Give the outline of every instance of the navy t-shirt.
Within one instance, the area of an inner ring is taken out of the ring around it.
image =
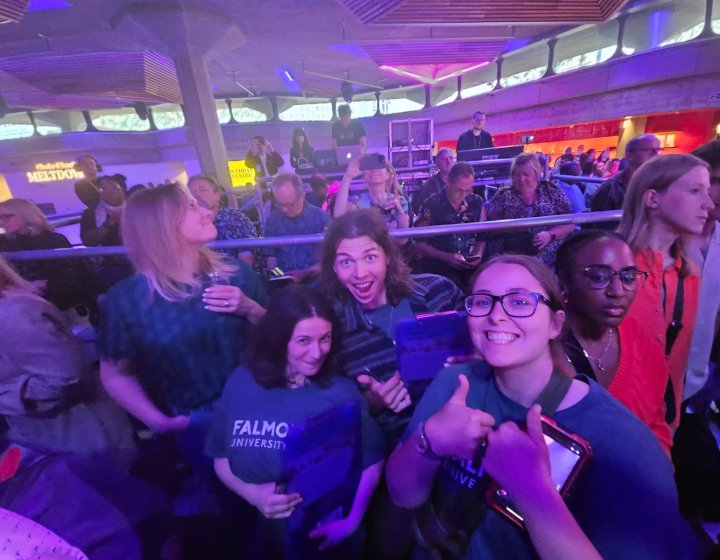
[[[285,440],[292,426],[337,406],[353,401],[360,403],[361,411],[362,464],[365,468],[383,459],[385,454],[385,443],[380,429],[368,413],[364,400],[355,383],[342,377],[333,377],[330,387],[322,388],[312,382],[307,387],[266,389],[256,383],[250,371],[241,367],[231,375],[227,382],[221,398],[216,404],[213,421],[206,443],[206,454],[214,458],[228,458],[232,473],[246,483],[258,484],[281,480],[283,473],[283,452],[285,448]]]
[[[627,409],[598,384],[588,379],[582,379],[589,384],[589,392],[580,402],[553,415],[559,424],[589,441],[594,454],[567,501],[569,509],[585,533],[604,559],[674,560],[696,558],[688,527],[678,512],[678,499],[671,464],[653,434]],[[420,423],[440,410],[455,391],[459,373],[466,374],[470,384],[467,406],[485,411],[495,418],[497,426],[506,421],[523,422],[528,410],[505,396],[499,389],[488,365],[482,361],[445,368],[436,377],[417,406],[405,437],[409,437]],[[527,533],[488,508],[473,535],[466,559],[538,558]],[[459,489],[477,485],[483,470],[468,462],[448,459],[438,472],[435,484],[444,488]]]

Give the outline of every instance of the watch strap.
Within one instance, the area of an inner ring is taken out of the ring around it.
[[[440,459],[441,457],[436,454],[433,450],[430,443],[425,430],[425,426],[426,422],[424,420],[419,426],[418,431],[418,435],[419,441],[416,448],[420,454],[429,458],[434,459]]]

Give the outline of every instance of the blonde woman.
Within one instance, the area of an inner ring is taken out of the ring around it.
[[[334,203],[333,213],[334,217],[339,217],[348,212],[360,209],[373,208],[380,212],[388,225],[389,229],[404,228],[409,228],[409,208],[407,200],[399,184],[396,173],[392,165],[379,154],[367,154],[361,158],[351,161],[344,175]],[[350,195],[350,183],[359,176],[363,178],[367,190],[358,195]],[[400,241],[406,243],[407,239]]]
[[[640,322],[665,353],[670,378],[666,395],[666,419],[673,428],[678,426],[680,404],[683,392],[684,378],[697,311],[699,288],[699,272],[688,257],[687,244],[690,239],[701,234],[714,205],[710,196],[709,165],[702,160],[689,154],[673,154],[651,159],[645,163],[634,173],[625,195],[622,218],[617,232],[625,237],[634,253],[638,269],[649,273],[648,281],[638,292],[628,316]]]
[[[487,207],[487,220],[515,219],[567,214],[572,212],[571,204],[564,192],[557,186],[542,179],[542,168],[536,156],[529,153],[524,153],[517,156],[511,165],[510,172],[512,182],[510,186],[500,188],[490,200]],[[574,230],[574,225],[540,226],[521,231],[490,235],[486,255],[491,256],[504,253],[514,253],[532,255],[549,265],[554,263],[556,252],[561,240],[565,238]]]
[[[7,252],[70,248],[71,244],[66,237],[56,232],[38,207],[31,200],[21,199],[11,199],[0,203],[0,227],[5,231],[0,237],[0,253]],[[90,279],[81,262],[75,259],[61,261],[55,260],[18,261],[13,263],[14,268],[25,279],[31,282],[36,290],[63,311],[84,302],[92,291]]]
[[[245,263],[229,264],[204,246],[217,237],[212,212],[198,204],[186,188],[175,185],[164,185],[134,195],[128,202],[122,225],[122,234],[137,274],[119,283],[109,291],[102,311],[100,335],[101,377],[108,391],[122,407],[156,433],[184,433],[178,441],[189,460],[197,462],[201,459],[202,445],[212,403],[220,396],[227,377],[243,360],[246,339],[251,327],[263,316],[266,294],[256,274]]]

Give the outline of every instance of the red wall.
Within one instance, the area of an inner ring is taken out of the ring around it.
[[[715,127],[720,120],[720,111],[707,110],[703,111],[684,112],[658,115],[648,117],[646,127],[646,133],[681,132],[676,139],[676,148],[678,152],[686,153],[709,141],[715,134]]]
[[[493,135],[494,143],[497,146],[514,145],[521,144],[521,136],[534,135],[534,142],[537,143],[571,141],[597,137],[619,136],[620,130],[620,121],[611,120],[613,121],[602,121],[591,123],[582,123],[571,125],[534,130],[530,130],[508,133],[504,133]]]
[[[715,128],[720,122],[720,110],[703,110],[647,116],[646,133],[657,133],[676,132],[676,148],[667,150],[667,153],[677,152],[687,153],[715,137]],[[529,135],[534,135],[534,143],[555,143],[562,144],[562,149],[569,146],[575,149],[578,144],[585,143],[588,150],[588,139],[607,137],[619,137],[622,120],[608,120],[595,122],[505,133],[500,133],[493,135],[495,146],[521,145],[521,137]],[[454,150],[456,145],[456,139],[439,141],[438,147],[448,147]],[[602,146],[595,149],[603,149],[609,146]]]

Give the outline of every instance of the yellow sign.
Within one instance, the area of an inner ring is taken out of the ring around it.
[[[244,160],[235,160],[227,162],[231,178],[231,183],[233,187],[244,187],[248,185],[254,185],[255,179],[255,169],[247,167]]]
[[[40,163],[35,165],[35,170],[26,173],[27,177],[29,183],[35,183],[79,179],[84,177],[83,173],[74,169],[75,162],[56,162],[54,163]]]

